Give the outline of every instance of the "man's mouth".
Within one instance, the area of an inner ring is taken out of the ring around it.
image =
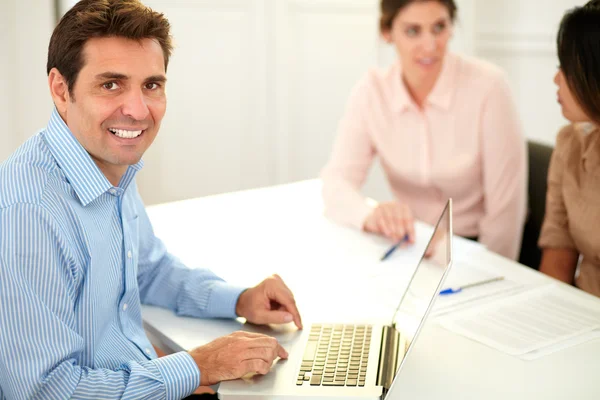
[[[141,135],[144,131],[145,130],[128,130],[112,128],[108,128],[108,131],[112,133],[116,136],[120,138],[127,139],[132,139],[136,138]]]
[[[422,65],[424,66],[428,66],[432,65],[437,61],[436,58],[431,57],[429,58],[421,58],[417,59],[417,62]]]

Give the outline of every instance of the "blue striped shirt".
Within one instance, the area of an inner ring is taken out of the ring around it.
[[[54,110],[46,128],[23,144],[0,168],[0,399],[110,399],[114,398],[179,399],[192,393],[200,383],[200,373],[191,356],[185,351],[158,359],[142,328],[141,303],[165,307],[181,315],[200,317],[234,317],[236,303],[242,289],[230,286],[207,269],[190,270],[167,252],[162,242],[156,238],[133,179],[143,163],[130,166],[117,187],[113,187]]]

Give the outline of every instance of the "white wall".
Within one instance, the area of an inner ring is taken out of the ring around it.
[[[528,1],[518,0],[478,0],[475,6],[476,21],[475,28],[475,54],[491,61],[502,67],[507,71],[522,119],[527,137],[553,145],[559,127],[567,123],[561,114],[560,108],[556,100],[556,88],[552,81],[557,70],[558,60],[556,50],[556,35],[560,21],[565,11],[577,5],[585,4],[585,1],[577,0]]]
[[[0,129],[0,161],[5,159],[14,149],[16,146],[14,127],[14,109],[11,96],[15,91],[16,86],[15,71],[13,64],[9,60],[13,59],[15,52],[15,20],[12,16],[14,15],[14,2],[2,2],[3,14],[0,14],[0,47],[6,56],[0,62],[0,121],[2,121],[2,129]]]
[[[343,111],[349,91],[370,66],[377,65],[381,55],[377,27],[377,1],[353,0],[320,0],[316,1],[296,0],[281,0],[276,2],[275,11],[274,47],[275,95],[274,132],[276,151],[276,170],[278,183],[316,177],[329,156],[338,121]]]
[[[44,0],[15,0],[15,19],[17,28],[15,62],[16,81],[15,102],[15,129],[21,142],[25,140],[46,126],[52,107],[47,81],[46,66],[48,45],[54,24],[54,11],[52,1]]]
[[[169,102],[168,109],[160,134],[145,158],[146,166],[140,175],[139,184],[142,196],[150,203],[268,185],[272,183],[272,157],[270,132],[265,128],[268,124],[267,107],[268,74],[266,49],[265,6],[264,0],[228,0],[191,2],[184,0],[149,0],[144,2],[167,15],[172,25],[176,48],[170,63],[168,72],[169,82],[167,88]]]
[[[52,106],[47,87],[45,67],[48,43],[53,25],[53,15],[52,0],[2,0],[2,14],[0,14],[0,45],[4,54],[0,63],[0,119],[2,126],[0,133],[0,161],[5,159],[20,144],[46,125]]]

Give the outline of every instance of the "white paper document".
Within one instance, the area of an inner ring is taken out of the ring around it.
[[[469,306],[473,306],[479,303],[487,302],[499,297],[511,295],[530,288],[530,286],[508,278],[476,286],[467,288],[457,293],[445,295],[440,295],[437,300],[433,312],[434,315],[440,315]],[[476,265],[459,259],[455,261],[451,271],[442,289],[452,288],[457,289],[463,286],[492,279],[503,276],[498,271]]]
[[[592,339],[600,334],[600,308],[591,300],[567,290],[562,289],[557,285],[551,284],[509,297],[442,317],[437,321],[446,329],[465,336],[510,355],[518,356],[524,359],[533,359],[565,347],[566,344],[579,344],[582,338]]]

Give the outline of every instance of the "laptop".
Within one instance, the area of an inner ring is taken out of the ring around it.
[[[302,331],[281,331],[267,333],[277,338],[290,354],[288,360],[277,362],[266,376],[257,375],[250,378],[224,382],[219,387],[219,398],[226,400],[251,399],[299,399],[304,398],[327,399],[381,399],[392,394],[397,376],[406,362],[450,270],[452,262],[452,200],[449,198],[423,254],[396,309],[389,325],[323,323],[313,324]]]

